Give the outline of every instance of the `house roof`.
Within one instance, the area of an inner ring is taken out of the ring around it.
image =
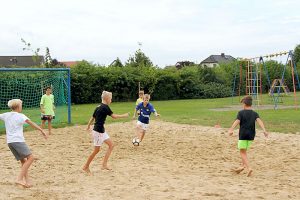
[[[231,62],[237,59],[235,59],[235,58],[229,55],[226,55],[222,53],[221,55],[212,55],[202,61],[200,64],[209,63],[226,63]]]
[[[77,64],[79,62],[77,61],[61,61],[58,63],[62,63],[68,67],[71,67]]]
[[[6,56],[0,56],[0,66],[6,67],[7,66],[14,66],[12,65],[26,67],[41,65],[43,62],[44,64],[44,57],[42,56]]]

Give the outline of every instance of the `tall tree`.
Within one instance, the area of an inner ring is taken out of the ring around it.
[[[130,56],[128,60],[125,65],[127,66],[138,67],[136,68],[148,67],[152,67],[153,65],[153,64],[149,58],[150,57],[147,57],[140,49],[136,51],[134,56]]]
[[[299,44],[295,47],[294,52],[294,57],[295,63],[298,63],[300,60],[300,44]]]

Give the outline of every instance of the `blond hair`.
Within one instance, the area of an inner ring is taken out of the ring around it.
[[[150,98],[150,94],[144,94],[143,98],[144,98],[149,100]]]
[[[110,97],[112,97],[112,93],[107,91],[103,91],[101,96],[102,100],[107,98],[108,97],[112,98]]]
[[[13,110],[17,109],[21,104],[22,106],[22,100],[18,99],[11,99],[13,100],[9,100],[7,105],[9,105],[7,106]]]
[[[144,91],[142,90],[140,90],[139,93],[139,95],[144,95]]]

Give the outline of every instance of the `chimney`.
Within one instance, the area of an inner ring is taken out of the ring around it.
[[[225,53],[221,53],[221,57],[224,57],[225,59]]]

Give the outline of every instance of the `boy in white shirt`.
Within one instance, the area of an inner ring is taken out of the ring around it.
[[[13,111],[0,114],[0,120],[3,120],[5,123],[7,143],[11,151],[15,156],[16,160],[20,161],[22,166],[21,171],[18,177],[17,176],[16,184],[28,188],[32,186],[29,180],[28,170],[34,160],[34,158],[27,145],[26,145],[23,133],[23,124],[27,123],[28,124],[42,133],[45,139],[49,136],[36,124],[23,114],[22,113],[22,101],[19,99],[13,99],[8,102],[8,106]]]

